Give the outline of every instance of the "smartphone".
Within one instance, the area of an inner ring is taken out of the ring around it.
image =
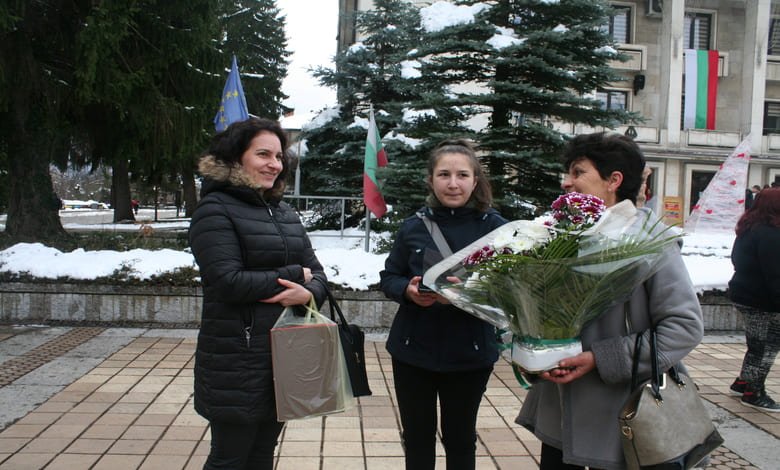
[[[429,287],[422,284],[418,284],[418,291],[421,293],[435,293],[435,291],[430,288]]]

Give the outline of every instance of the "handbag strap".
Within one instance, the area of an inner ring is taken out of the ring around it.
[[[351,344],[355,344],[356,339],[353,334],[342,311],[342,310],[332,293],[329,287],[326,286],[325,288],[330,310],[330,316],[331,320],[337,323],[342,341],[345,339]]]
[[[421,212],[416,213],[422,220],[426,228],[429,232],[440,253],[446,258],[452,255],[453,253],[436,222],[430,219]]]
[[[642,340],[642,334],[637,334],[636,338],[632,363],[631,384],[631,390],[635,390],[639,385],[638,378],[638,370],[639,358],[641,350]]]
[[[332,293],[329,287],[325,286],[325,290],[330,310],[330,317],[334,322],[345,325],[348,324],[339,305]]]
[[[664,373],[660,372],[659,365],[657,342],[657,333],[656,328],[649,317],[650,323],[648,343],[649,341],[650,353],[651,376],[649,384],[652,390],[652,394],[657,401],[662,401],[661,390],[664,386]],[[640,356],[642,341],[642,334],[637,333],[632,363],[631,390],[635,390],[639,386],[638,377],[638,367]],[[685,386],[685,382],[680,379],[676,366],[672,366],[667,370],[667,374],[678,386]],[[625,313],[628,322],[628,302],[625,303]]]
[[[420,210],[417,215],[423,222],[423,223],[430,234],[440,254],[445,258],[452,256],[453,253],[436,222],[430,219]],[[459,267],[453,268],[452,273],[459,278],[464,278],[468,276],[466,270],[461,266]]]

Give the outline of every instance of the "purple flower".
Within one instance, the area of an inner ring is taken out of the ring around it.
[[[606,208],[603,201],[598,197],[590,195],[572,192],[560,196],[550,205],[553,210],[553,218],[557,221],[556,228],[563,229],[568,231],[575,230],[583,230],[594,224],[600,217]]]

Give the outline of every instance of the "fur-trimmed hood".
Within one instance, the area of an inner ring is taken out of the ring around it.
[[[241,165],[237,163],[230,165],[222,161],[218,160],[212,155],[206,155],[198,161],[198,171],[204,177],[212,180],[217,183],[227,184],[238,187],[246,187],[254,190],[262,194],[263,188],[254,181]]]

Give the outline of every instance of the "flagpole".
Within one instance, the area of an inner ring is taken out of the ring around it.
[[[367,206],[366,209],[366,218],[365,241],[365,251],[368,252],[370,251],[370,225],[371,213]]]
[[[370,250],[370,228],[371,212],[366,204],[366,218],[364,250],[368,253]],[[373,103],[370,103],[370,115],[373,115]]]

